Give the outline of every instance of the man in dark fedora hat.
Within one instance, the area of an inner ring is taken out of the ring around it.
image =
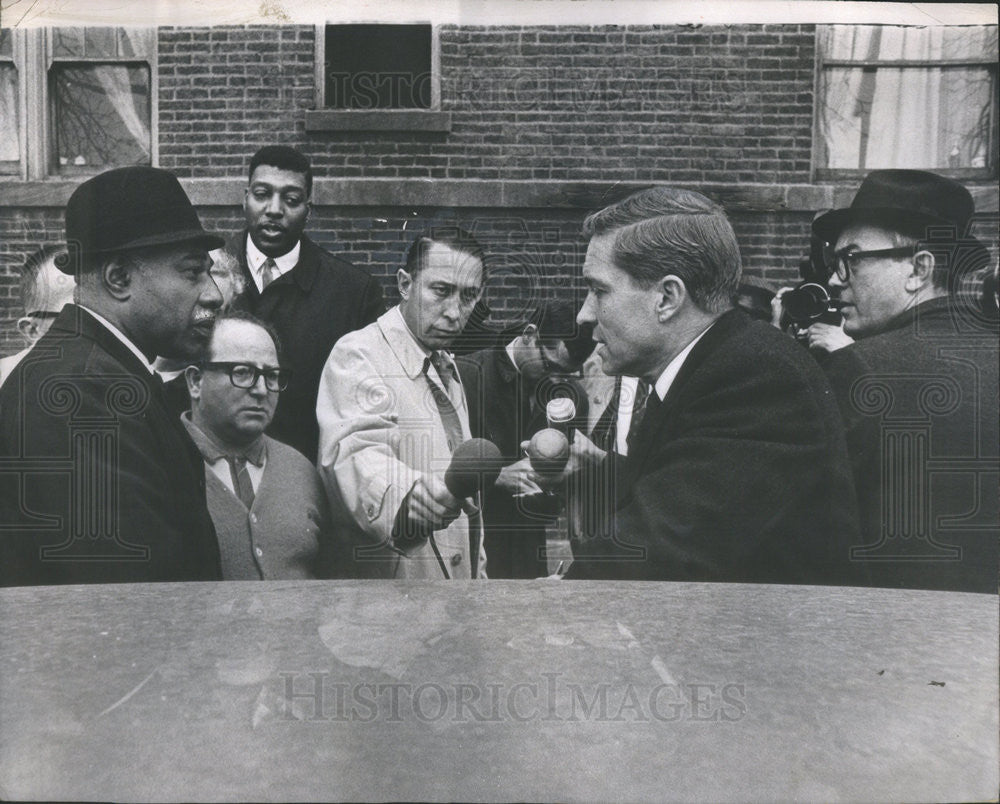
[[[845,332],[858,341],[825,357],[824,367],[836,393],[848,433],[848,443],[862,515],[865,543],[851,552],[854,560],[868,563],[873,577],[880,585],[996,593],[998,576],[998,361],[996,321],[983,316],[977,295],[956,292],[989,267],[990,252],[968,233],[975,209],[971,193],[958,182],[929,172],[897,169],[873,171],[863,182],[850,207],[825,213],[813,222],[814,233],[826,242],[831,289],[840,296]]]
[[[208,250],[222,245],[223,239],[205,232],[187,195],[173,174],[147,166],[109,170],[84,182],[73,193],[66,208],[66,238],[71,258],[60,269],[77,274],[76,304],[67,304],[29,356],[18,366],[0,393],[0,585],[106,582],[206,580],[221,578],[218,544],[206,506],[204,472],[200,456],[178,418],[168,412],[152,363],[157,356],[194,358],[207,341],[222,296],[209,274]]]

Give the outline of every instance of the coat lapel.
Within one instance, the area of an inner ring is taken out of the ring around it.
[[[630,486],[639,475],[654,445],[665,437],[663,430],[668,427],[672,418],[671,413],[684,402],[691,389],[691,378],[696,374],[703,363],[726,341],[736,333],[746,327],[747,319],[741,311],[734,309],[722,315],[710,328],[690,352],[670,387],[664,400],[647,410],[634,441],[635,450],[629,454],[625,463],[626,484]],[[655,398],[655,391],[651,391],[651,399]]]

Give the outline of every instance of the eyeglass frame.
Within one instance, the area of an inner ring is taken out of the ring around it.
[[[836,275],[839,281],[845,283],[849,281],[851,274],[851,264],[859,262],[864,259],[880,257],[913,257],[921,250],[918,244],[873,250],[859,250],[851,251],[849,246],[836,251],[827,250],[824,259],[825,264],[830,276]]]
[[[280,392],[286,389],[292,373],[290,369],[282,369],[277,367],[261,368],[245,362],[237,361],[205,361],[196,365],[203,370],[210,369],[226,371],[233,386],[243,390],[248,390],[255,387],[260,377],[264,378],[265,389],[269,392]],[[245,368],[253,371],[253,379],[249,385],[242,385],[237,382],[233,372],[239,368]],[[273,388],[268,376],[269,374],[275,376]]]

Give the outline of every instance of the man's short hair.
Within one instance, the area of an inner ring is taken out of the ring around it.
[[[427,255],[431,247],[435,243],[446,245],[454,250],[476,258],[482,263],[484,272],[486,268],[486,258],[484,249],[472,234],[458,227],[449,227],[433,230],[431,234],[417,237],[409,247],[406,257],[405,269],[413,278],[425,267]]]
[[[273,325],[244,310],[230,309],[215,318],[211,337],[205,343],[199,362],[211,360],[211,351],[216,331],[220,324],[226,321],[237,321],[249,323],[259,327],[268,333],[274,343],[279,367],[282,365],[283,355],[281,341],[276,329]]]
[[[741,277],[741,259],[735,235],[722,207],[697,192],[659,186],[644,190],[587,217],[584,223],[584,234],[590,237],[615,233],[612,253],[614,264],[646,288],[670,273],[683,281],[693,302],[705,312],[718,313],[730,308]]]
[[[305,179],[307,197],[311,197],[313,178],[309,159],[299,151],[291,147],[282,145],[269,145],[261,148],[254,154],[250,162],[248,180],[251,179],[257,167],[263,164],[283,170],[302,173]]]
[[[23,309],[25,315],[39,311],[45,302],[51,289],[42,289],[39,285],[39,277],[45,264],[51,260],[65,260],[69,258],[67,247],[61,243],[54,245],[44,245],[27,258],[21,270],[19,291]]]

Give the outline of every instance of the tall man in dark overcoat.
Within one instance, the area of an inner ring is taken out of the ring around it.
[[[281,397],[268,435],[301,451],[310,461],[316,461],[319,432],[316,416],[316,403],[321,371],[332,348],[343,335],[372,323],[383,311],[384,303],[380,284],[365,271],[328,252],[303,233],[310,213],[313,181],[310,163],[306,157],[291,147],[273,145],[260,149],[251,159],[248,185],[243,196],[246,228],[230,245],[242,265],[245,291],[234,300],[233,308],[245,310],[274,325],[282,342],[291,379]]]
[[[208,251],[224,241],[204,231],[195,210],[176,178],[166,171],[145,167],[126,167],[105,172],[81,184],[71,196],[66,209],[66,240],[71,258],[56,265],[77,274],[76,302],[66,306],[0,391],[0,585],[107,582],[221,580],[219,549],[207,506],[202,459],[177,417],[168,411],[153,363],[156,357],[194,358],[208,339],[222,296],[209,274]]]
[[[650,385],[650,395],[626,458],[600,453],[578,432],[568,473],[590,458],[610,479],[611,532],[585,536],[575,544],[571,578],[836,584],[856,582],[848,548],[858,542],[857,517],[842,428],[828,384],[810,354],[768,324],[753,320],[731,304],[742,270],[735,235],[721,208],[697,192],[654,186],[588,217],[584,229],[590,239],[582,273],[588,292],[577,322],[592,325],[605,372],[639,377]]]

